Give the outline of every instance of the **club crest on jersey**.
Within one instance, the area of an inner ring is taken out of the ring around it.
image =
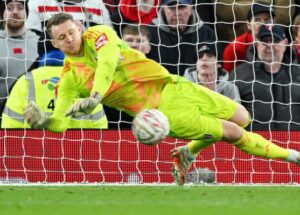
[[[95,43],[96,47],[96,49],[97,51],[109,42],[109,41],[105,33],[102,34],[97,38]]]

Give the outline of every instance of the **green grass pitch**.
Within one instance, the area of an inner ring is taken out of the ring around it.
[[[28,215],[73,215],[77,214],[88,215],[94,215],[98,214],[109,215],[121,214],[126,215],[175,215],[179,214],[188,215],[208,215],[212,214],[221,215],[234,215],[238,214],[245,215],[278,215],[300,214],[300,186],[185,186],[181,187],[173,186],[100,186],[25,186],[21,187],[9,186],[0,186],[0,215],[13,215],[17,214]]]

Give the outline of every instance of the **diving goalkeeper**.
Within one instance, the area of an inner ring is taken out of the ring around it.
[[[171,130],[169,136],[192,140],[188,145],[176,148],[171,152],[174,162],[173,175],[178,185],[182,185],[186,174],[195,158],[203,148],[207,147],[218,141],[227,141],[247,153],[268,158],[277,158],[300,165],[300,157],[297,151],[280,147],[265,139],[261,136],[242,129],[250,123],[250,116],[244,107],[226,97],[212,91],[200,85],[195,84],[182,77],[170,74],[166,69],[156,62],[146,58],[144,54],[131,48],[117,36],[115,32],[109,27],[104,25],[91,27],[85,33],[70,14],[60,13],[55,15],[48,21],[47,28],[52,44],[66,54],[58,96],[57,104],[52,116],[48,117],[36,104],[32,103],[25,109],[25,117],[32,128],[47,129],[56,132],[62,132],[66,130],[70,116],[78,116],[90,113],[99,103],[124,111],[133,116],[142,110],[148,108],[158,109],[168,117]],[[79,97],[83,98],[72,105],[72,101]]]

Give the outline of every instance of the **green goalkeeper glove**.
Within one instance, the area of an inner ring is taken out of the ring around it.
[[[70,109],[66,112],[66,116],[80,117],[84,115],[90,114],[100,102],[101,101],[100,96],[97,95],[99,94],[96,94],[92,97],[90,97],[82,99],[79,101],[75,102]]]
[[[31,127],[31,128],[38,129],[47,129],[50,123],[50,120],[46,113],[42,111],[40,107],[36,105],[33,101],[30,101],[28,105],[25,109],[24,113],[25,119]]]

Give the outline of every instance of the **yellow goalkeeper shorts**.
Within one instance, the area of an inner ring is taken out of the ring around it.
[[[174,83],[168,83],[165,87],[162,93],[161,102],[158,109],[162,111],[169,119],[171,131],[169,136],[192,140],[201,140],[205,139],[213,141],[220,141],[223,135],[223,127],[220,119],[228,120],[234,115],[238,107],[238,103],[220,94],[198,84],[193,83],[181,77],[178,77],[178,81]]]

